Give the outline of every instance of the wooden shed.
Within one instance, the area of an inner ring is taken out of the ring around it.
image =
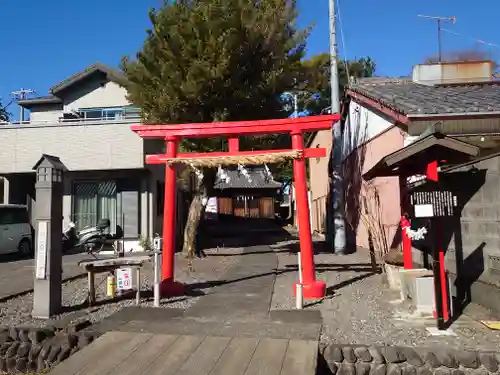
[[[214,186],[217,199],[217,210],[219,215],[252,218],[275,218],[275,212],[276,198],[281,188],[281,183],[275,181],[270,173],[265,166],[257,166],[253,167],[246,167],[249,176],[245,176],[238,168],[224,170],[223,175],[219,174],[217,178]]]

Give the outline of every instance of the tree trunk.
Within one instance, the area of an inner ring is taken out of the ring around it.
[[[186,258],[191,259],[195,257],[197,252],[196,253],[197,242],[196,240],[199,224],[204,211],[203,198],[202,194],[195,194],[190,204],[188,216],[184,233],[183,253]]]

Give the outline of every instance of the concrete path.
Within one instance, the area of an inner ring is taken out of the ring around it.
[[[49,374],[54,375],[73,375],[77,374],[96,375],[210,375],[314,375],[316,371],[317,353],[318,353],[317,342],[292,340],[216,337],[140,334],[117,332],[108,332],[93,343],[54,368]]]
[[[0,302],[4,301],[19,295],[31,292],[33,290],[34,276],[34,259],[20,259],[17,257],[9,255],[0,257]],[[66,280],[74,278],[84,274],[84,270],[78,266],[78,261],[88,258],[89,254],[69,254],[63,256],[63,279]]]
[[[269,246],[252,246],[245,249],[238,262],[227,270],[226,274],[212,284],[209,294],[202,296],[196,304],[186,310],[143,308],[129,307],[107,318],[93,329],[103,332],[110,331],[143,332],[182,335],[220,335],[232,337],[272,338],[285,339],[318,340],[322,323],[320,311],[295,310],[270,312],[270,308],[276,275],[277,256]],[[207,285],[192,285],[193,290],[202,289]]]
[[[240,259],[217,281],[191,286],[195,290],[207,289],[211,291],[188,309],[129,307],[105,319],[99,325],[89,328],[105,333],[98,340],[54,368],[49,374],[54,375],[88,374],[99,375],[138,375],[142,374],[183,375],[255,375],[259,374],[278,375],[315,375],[318,353],[318,342],[322,321],[319,311],[270,311],[270,307],[276,275],[277,256],[269,246],[252,246],[245,249],[243,254],[237,255]]]

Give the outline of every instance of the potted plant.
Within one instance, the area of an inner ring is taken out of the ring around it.
[[[147,236],[141,235],[139,239],[139,247],[145,252],[153,251],[154,249],[153,242],[151,238]]]

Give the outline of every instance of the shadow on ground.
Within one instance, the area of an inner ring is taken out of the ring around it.
[[[84,301],[76,305],[68,306],[62,306],[61,313],[77,312],[82,310],[96,308],[110,304],[117,303],[129,300],[130,301],[135,300],[135,291],[131,291],[110,299],[109,297],[96,301],[93,305],[89,305],[87,300]],[[171,298],[166,301],[160,301],[164,305],[184,301],[190,298],[207,295],[201,288],[195,288],[191,285],[187,285],[185,291],[184,295]],[[149,302],[153,301],[154,297],[152,290],[141,290],[141,302]]]

